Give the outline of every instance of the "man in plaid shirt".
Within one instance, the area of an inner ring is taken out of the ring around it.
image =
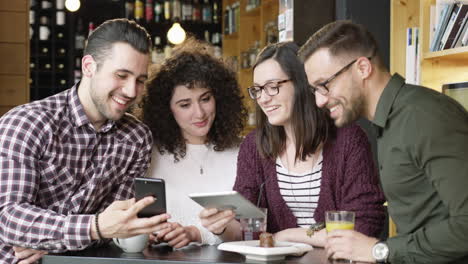
[[[115,237],[128,237],[144,233],[150,233],[166,228],[169,215],[165,214],[148,218],[137,218],[138,211],[155,201],[150,196],[137,202],[133,198],[133,181],[135,177],[144,175],[149,165],[152,143],[150,130],[125,111],[136,102],[143,92],[147,74],[151,41],[147,32],[135,23],[125,19],[116,19],[105,22],[90,35],[82,60],[83,79],[70,89],[51,97],[14,108],[0,119],[0,263],[33,263],[47,252],[59,252],[84,249],[95,241]]]

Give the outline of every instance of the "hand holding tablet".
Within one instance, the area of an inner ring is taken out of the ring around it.
[[[201,193],[195,193],[189,194],[190,198],[205,208],[216,208],[219,210],[233,210],[236,214],[236,218],[264,218],[266,217],[265,213],[252,203],[236,191],[227,191],[223,192]]]

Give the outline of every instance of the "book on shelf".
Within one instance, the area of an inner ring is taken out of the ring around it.
[[[419,84],[420,80],[419,78],[420,74],[420,55],[419,32],[419,28],[415,27],[411,28],[407,28],[406,51],[406,68],[405,73],[406,83],[411,84]]]
[[[436,46],[436,50],[443,50],[447,41],[449,35],[452,29],[456,19],[461,9],[462,4],[458,3],[456,3],[453,8],[452,11],[452,12],[449,17],[449,19],[445,28],[439,44],[437,48]]]
[[[455,48],[458,42],[460,41],[460,44],[463,37],[463,33],[465,28],[467,24],[468,18],[468,11],[465,15],[464,19],[461,22],[457,33],[456,34],[451,46],[451,48]],[[468,5],[465,6],[468,8]]]
[[[444,50],[452,47],[452,45],[454,42],[457,35],[460,30],[462,25],[465,21],[468,13],[468,4],[466,4],[458,3],[452,14],[452,16],[450,20],[443,38],[441,41],[441,50]]]
[[[466,21],[461,33],[457,42],[455,45],[455,47],[459,47],[468,46],[468,20]]]
[[[436,19],[435,23],[437,26],[432,38],[430,47],[430,51],[437,51],[439,47],[441,39],[451,15],[454,5],[453,3],[450,3],[446,1],[442,2],[444,3],[439,3],[439,0],[436,6],[436,18],[432,18],[432,19]]]

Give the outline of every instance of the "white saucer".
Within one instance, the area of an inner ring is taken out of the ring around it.
[[[310,245],[301,243],[283,242],[280,241],[275,243],[275,247],[269,248],[259,247],[259,240],[250,240],[248,241],[244,241],[226,242],[219,245],[217,249],[221,250],[235,252],[245,255],[247,259],[263,261],[271,261],[282,260],[288,255],[295,255],[299,256],[313,249]]]

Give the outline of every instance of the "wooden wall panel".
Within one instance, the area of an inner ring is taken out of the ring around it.
[[[0,74],[16,74],[27,75],[27,67],[29,67],[29,61],[27,49],[27,43],[23,44],[5,43],[0,43],[0,57],[4,63],[0,63]]]
[[[0,11],[0,42],[8,42],[23,43],[30,40],[28,39],[29,31],[29,25],[27,24],[28,18],[26,12],[10,12]],[[2,0],[0,1],[6,1]]]
[[[28,11],[28,1],[30,0],[0,0],[0,10],[13,11],[20,11],[25,12],[27,9]]]
[[[28,102],[27,91],[28,87],[26,85],[27,81],[25,76],[14,76],[0,75],[0,105],[16,105],[23,104]]]

